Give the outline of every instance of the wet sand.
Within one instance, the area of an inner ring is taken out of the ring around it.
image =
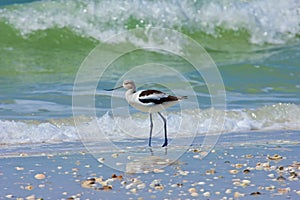
[[[171,160],[165,155],[170,155],[183,147],[169,147],[165,149],[160,147],[146,148],[139,143],[133,149],[134,143],[126,142],[120,145],[125,147],[118,152],[108,151],[93,155],[86,151],[83,145],[79,143],[49,144],[37,145],[26,145],[11,147],[3,146],[1,150],[0,167],[0,199],[131,199],[270,199],[300,199],[300,183],[299,179],[300,171],[300,131],[280,131],[258,132],[223,134],[214,148],[207,156],[203,157],[206,153],[199,145],[203,138],[197,137],[185,153],[177,160]],[[112,168],[105,163],[114,161],[117,166],[126,165],[123,172]],[[145,152],[138,158],[133,158],[131,150]],[[131,162],[124,163],[124,157]],[[111,157],[109,162],[105,156]]]

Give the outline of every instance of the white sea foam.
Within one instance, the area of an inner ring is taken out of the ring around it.
[[[55,120],[51,122],[27,122],[0,120],[0,144],[42,143],[65,142],[70,142],[82,140],[101,141],[104,135],[106,139],[119,140],[135,138],[147,139],[149,132],[149,120],[147,114],[138,113],[132,115],[132,120],[119,116],[113,116],[108,113],[94,120],[83,118],[82,123],[77,125],[87,130],[87,134],[78,136],[76,127],[71,123],[65,123],[66,120]],[[167,116],[169,133],[170,137],[192,137],[194,132],[198,135],[227,133],[232,132],[239,132],[257,130],[255,131],[278,130],[300,130],[300,107],[293,104],[276,104],[271,106],[267,106],[251,110],[234,110],[226,111],[224,125],[218,124],[212,127],[211,125],[212,117],[223,116],[223,111],[213,109],[176,112],[168,112]],[[154,119],[154,137],[163,138],[163,125],[160,118],[155,116]],[[190,123],[181,123],[183,118]]]
[[[300,34],[300,2],[297,0],[287,0],[274,2],[273,0],[231,1],[224,0],[202,1],[191,1],[187,0],[183,1],[172,1],[120,0],[105,1],[81,0],[70,1],[66,0],[58,0],[56,1],[43,1],[30,4],[23,4],[13,7],[0,9],[0,17],[6,20],[21,32],[21,34],[26,35],[39,30],[43,30],[53,28],[68,28],[85,37],[91,37],[103,42],[114,34],[136,27],[152,27],[179,28],[190,29],[190,31],[202,32],[215,37],[222,37],[222,32],[217,31],[218,28],[237,31],[244,30],[248,32],[250,36],[249,41],[254,44],[273,43],[277,44],[284,43]]]

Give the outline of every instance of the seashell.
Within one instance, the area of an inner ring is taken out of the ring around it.
[[[43,174],[37,174],[33,177],[36,179],[41,180],[46,178],[47,177]]]
[[[33,186],[31,185],[29,185],[24,188],[27,190],[33,190]]]
[[[207,192],[203,193],[203,196],[208,197],[210,197],[210,192]]]
[[[14,168],[18,171],[20,171],[24,170],[24,167],[16,167]]]
[[[194,193],[191,193],[191,196],[196,197],[200,195],[196,192],[192,192]]]
[[[274,186],[269,186],[271,187],[266,187],[265,190],[270,191],[275,190],[276,187]]]
[[[240,171],[238,170],[229,170],[229,173],[232,174],[236,174]]]
[[[197,192],[196,188],[190,188],[187,190],[191,193],[193,193]]]
[[[232,189],[228,189],[224,192],[227,194],[228,194],[232,193]]]
[[[115,153],[111,155],[113,158],[116,158],[120,155],[116,153]]]

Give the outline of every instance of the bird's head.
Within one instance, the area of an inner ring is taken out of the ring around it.
[[[117,87],[112,89],[105,89],[103,90],[110,91],[118,89],[123,88],[123,87],[128,90],[131,89],[133,89],[135,92],[136,87],[134,81],[130,80],[127,80],[123,81],[123,82],[122,86]]]
[[[134,91],[136,87],[134,81],[130,80],[125,80],[123,83],[123,87],[128,90],[129,89],[134,89]]]

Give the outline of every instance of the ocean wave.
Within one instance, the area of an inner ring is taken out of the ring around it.
[[[182,31],[197,39],[207,39],[206,36],[210,36],[214,39],[222,38],[229,39],[233,37],[239,37],[246,40],[252,44],[282,44],[293,40],[299,36],[300,32],[300,3],[296,0],[277,1],[275,5],[273,0],[231,1],[226,0],[202,1],[181,1],[175,0],[171,1],[117,0],[110,1],[82,0],[66,1],[68,0],[57,0],[55,1],[45,1],[9,6],[0,8],[0,20],[12,25],[15,28],[24,36],[40,31],[44,31],[48,29],[63,28],[67,28],[84,37],[93,38],[102,42],[109,38],[113,35],[131,29],[138,27],[161,27],[175,29]]]
[[[41,121],[31,122],[0,120],[0,144],[5,145],[10,144],[71,142],[83,140],[92,141],[100,141],[104,139],[103,137],[98,137],[100,132],[106,139],[119,140],[137,138],[146,140],[148,138],[149,124],[148,115],[139,113],[131,116],[132,120],[121,116],[116,116],[106,113],[106,114],[93,120],[86,117],[82,117],[82,123],[75,127],[72,119],[57,119],[50,122],[39,122]],[[168,112],[167,116],[168,120],[168,128],[170,138],[175,137],[193,137],[194,135],[205,135],[227,133],[231,133],[256,130],[256,131],[277,130],[299,130],[300,118],[299,120],[300,111],[300,107],[294,104],[286,104],[281,103],[263,107],[255,109],[233,110],[223,111],[214,109],[198,110],[184,110],[181,112]],[[152,136],[160,138],[163,137],[163,125],[158,117],[154,117],[155,128]],[[215,124],[212,128],[211,123],[215,117],[216,118],[224,116],[225,111],[224,124]],[[88,133],[81,135],[77,135],[77,128],[87,130]],[[190,123],[181,123],[184,119]]]

